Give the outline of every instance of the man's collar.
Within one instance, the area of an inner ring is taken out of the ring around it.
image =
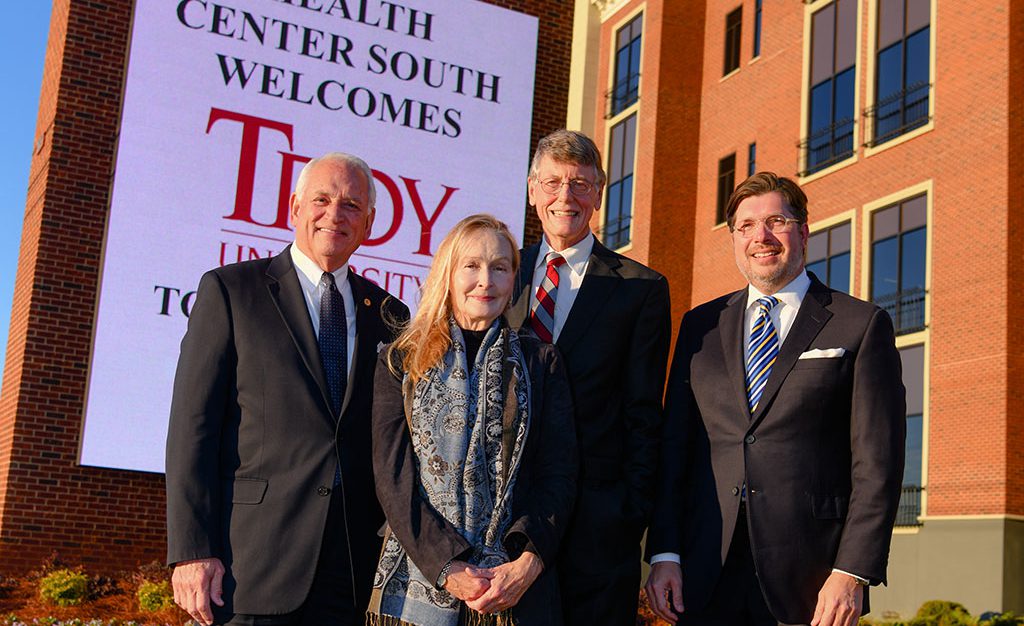
[[[786,285],[772,295],[779,299],[782,304],[795,308],[799,308],[811,284],[810,279],[805,268],[801,273]],[[746,307],[748,308],[755,302],[766,295],[751,284],[748,287],[748,294]]]
[[[318,285],[324,271],[312,260],[293,243],[290,247],[290,253],[293,263],[300,273],[308,278],[313,285]],[[348,263],[345,264],[331,273],[334,275],[336,284],[340,286],[343,282],[347,280],[348,272]]]
[[[593,233],[588,233],[586,237],[573,246],[566,248],[559,252],[565,259],[567,264],[575,274],[582,276],[585,271],[594,247],[595,239]],[[546,255],[553,250],[547,241],[546,237],[542,237],[534,270],[546,264]]]

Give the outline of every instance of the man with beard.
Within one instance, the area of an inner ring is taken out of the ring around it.
[[[795,182],[764,171],[745,180],[731,195],[726,211],[736,262],[749,286],[695,308],[683,318],[670,374],[657,501],[647,545],[653,568],[645,588],[656,614],[671,622],[699,625],[739,625],[812,624],[816,626],[853,626],[867,609],[867,586],[885,582],[889,544],[900,495],[905,437],[905,397],[891,319],[882,309],[828,288],[804,270],[804,256],[808,237],[807,198]]]

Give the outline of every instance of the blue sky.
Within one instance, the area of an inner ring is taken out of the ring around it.
[[[5,94],[0,100],[0,204],[0,339],[5,349],[0,355],[0,368],[5,357],[14,283],[16,273],[30,164],[51,7],[49,0],[33,0],[14,4],[0,21],[0,76],[4,76]]]

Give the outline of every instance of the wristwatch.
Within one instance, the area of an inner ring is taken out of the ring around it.
[[[448,576],[449,576],[452,564],[451,560],[445,564],[440,573],[437,582],[438,587],[443,589],[445,587]]]

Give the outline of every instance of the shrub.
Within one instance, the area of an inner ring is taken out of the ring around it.
[[[166,581],[155,582],[145,581],[139,585],[137,592],[137,596],[140,608],[144,611],[151,612],[156,612],[173,607],[173,594],[170,584]]]
[[[57,569],[40,578],[39,587],[40,596],[45,600],[62,607],[76,605],[86,599],[88,593],[89,579],[83,572],[67,569]]]
[[[919,609],[914,619],[909,622],[909,626],[975,626],[976,622],[964,606],[956,602],[936,600],[932,600],[924,603]]]
[[[1018,616],[1011,611],[1006,613],[991,615],[992,616],[983,615],[979,622],[979,626],[1018,626],[1024,623],[1024,617]]]

